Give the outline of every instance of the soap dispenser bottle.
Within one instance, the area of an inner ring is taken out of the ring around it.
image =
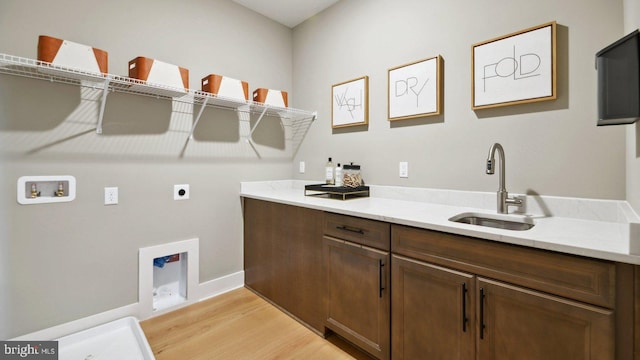
[[[334,168],[333,164],[332,159],[330,156],[325,166],[325,183],[330,185],[334,185],[335,181],[334,174]]]
[[[335,169],[335,185],[338,187],[342,187],[343,185],[343,181],[342,168],[340,163],[338,163]]]

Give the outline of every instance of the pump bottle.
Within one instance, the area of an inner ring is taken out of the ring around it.
[[[334,185],[335,181],[334,174],[334,168],[331,157],[329,157],[327,162],[325,166],[325,180],[326,184],[330,185]]]

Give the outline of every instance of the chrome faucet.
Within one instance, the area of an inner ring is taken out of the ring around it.
[[[508,193],[505,187],[505,159],[503,147],[498,143],[494,143],[490,148],[487,160],[486,174],[493,175],[495,172],[495,152],[498,151],[500,160],[499,177],[499,188],[497,192],[497,212],[503,214],[508,213],[508,206],[515,206],[519,207],[522,206],[522,199],[508,198]]]

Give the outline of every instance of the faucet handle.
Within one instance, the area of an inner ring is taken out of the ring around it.
[[[514,206],[521,210],[516,210],[519,211],[526,211],[525,206],[525,196],[516,196],[514,197],[507,197],[505,200],[505,207],[507,210],[509,206]]]
[[[511,206],[515,206],[520,207],[523,205],[523,200],[519,198],[506,198],[505,201],[505,203]]]

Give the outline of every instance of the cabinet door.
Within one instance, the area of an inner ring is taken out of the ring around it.
[[[269,202],[250,199],[244,199],[244,256],[245,284],[252,289],[273,301],[278,302],[275,297],[278,292],[276,280],[282,275],[281,262],[278,253],[283,246],[277,243],[280,238],[276,230],[279,225],[276,215],[276,204]]]
[[[244,199],[244,262],[246,286],[254,290],[319,332],[324,333],[323,285],[322,236],[322,212],[315,210],[251,199]]]
[[[393,255],[392,260],[392,351],[394,360],[407,359],[473,359],[475,354],[475,326],[473,298],[475,281],[472,275]]]
[[[325,236],[323,244],[326,270],[327,298],[326,323],[327,327],[376,357],[380,359],[388,359],[390,355],[390,309],[388,253],[343,241],[331,238]]]
[[[478,326],[479,338],[478,343],[479,359],[559,360],[576,359],[614,359],[614,317],[612,311],[485,279],[479,279],[477,284],[478,292]]]
[[[323,295],[324,285],[322,231],[322,213],[317,210],[281,205],[287,209],[284,213],[282,227],[286,228],[287,248],[278,261],[286,264],[286,276],[279,280],[287,283],[282,286],[288,299],[287,308],[289,312],[320,332],[324,334],[324,308]]]

